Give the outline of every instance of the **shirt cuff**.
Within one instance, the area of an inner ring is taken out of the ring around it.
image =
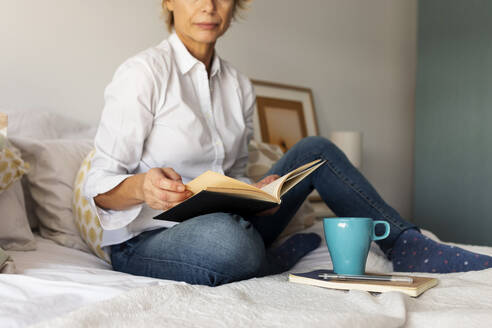
[[[94,213],[96,213],[101,225],[104,230],[115,230],[120,229],[126,226],[138,217],[143,208],[143,204],[136,205],[124,210],[118,210],[104,209],[96,205],[94,199],[98,195],[111,190],[118,185],[124,180],[133,175],[116,175],[114,176],[106,177],[98,181],[95,188],[87,190],[86,196]]]

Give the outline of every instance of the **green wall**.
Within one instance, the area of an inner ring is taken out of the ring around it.
[[[435,232],[442,240],[485,245],[492,245],[492,0],[419,0],[418,62],[416,104],[415,184],[414,207],[414,220],[418,225]]]

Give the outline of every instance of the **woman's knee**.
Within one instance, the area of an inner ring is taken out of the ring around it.
[[[316,148],[323,148],[330,147],[334,145],[330,140],[324,137],[320,136],[309,136],[300,140],[299,142],[303,147]]]
[[[321,136],[311,136],[301,139],[293,148],[297,148],[297,151],[302,151],[302,153],[307,153],[324,154],[328,156],[333,153],[339,154],[341,152],[339,148],[332,142],[328,139]]]
[[[252,277],[258,272],[265,256],[265,249],[263,241],[260,235],[249,222],[237,215],[222,213],[215,213],[196,218],[200,226],[200,238],[194,238],[195,244],[192,251],[196,254],[202,254],[204,265],[214,271],[230,277],[232,281],[240,280]]]
[[[224,213],[215,213],[194,218],[171,228],[160,231],[145,233],[149,237],[142,237],[139,243],[123,252],[118,252],[116,247],[112,256],[114,269],[118,271],[164,279],[184,281],[193,284],[201,284],[213,286],[254,277],[259,271],[265,257],[265,249],[263,241],[259,234],[249,222],[238,216]]]

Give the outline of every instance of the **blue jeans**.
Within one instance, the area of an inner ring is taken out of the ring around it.
[[[394,242],[403,231],[417,227],[403,219],[396,211],[384,202],[372,186],[333,143],[322,137],[308,137],[300,141],[285,154],[269,171],[267,175],[274,174],[283,175],[303,164],[322,158],[327,162],[293,188],[283,197],[281,206],[275,215],[242,217],[232,213],[215,213],[199,216],[167,229],[159,229],[145,232],[121,244],[111,246],[111,256],[113,268],[118,271],[139,275],[213,286],[278,272],[269,272],[269,265],[266,254],[266,250],[285,228],[303,202],[313,189],[317,190],[323,199],[336,215],[342,217],[368,217],[389,222],[391,229],[389,237],[376,243],[389,256]]]

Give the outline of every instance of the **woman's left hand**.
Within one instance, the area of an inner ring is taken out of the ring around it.
[[[261,189],[261,188],[274,181],[280,177],[279,175],[273,174],[275,175],[271,175],[267,176],[261,180],[255,183],[254,186]]]
[[[267,176],[253,185],[256,186],[254,187],[261,188],[272,182],[276,180],[281,176],[275,174]],[[275,207],[255,214],[258,216],[265,216],[272,215],[276,213],[280,206]]]

